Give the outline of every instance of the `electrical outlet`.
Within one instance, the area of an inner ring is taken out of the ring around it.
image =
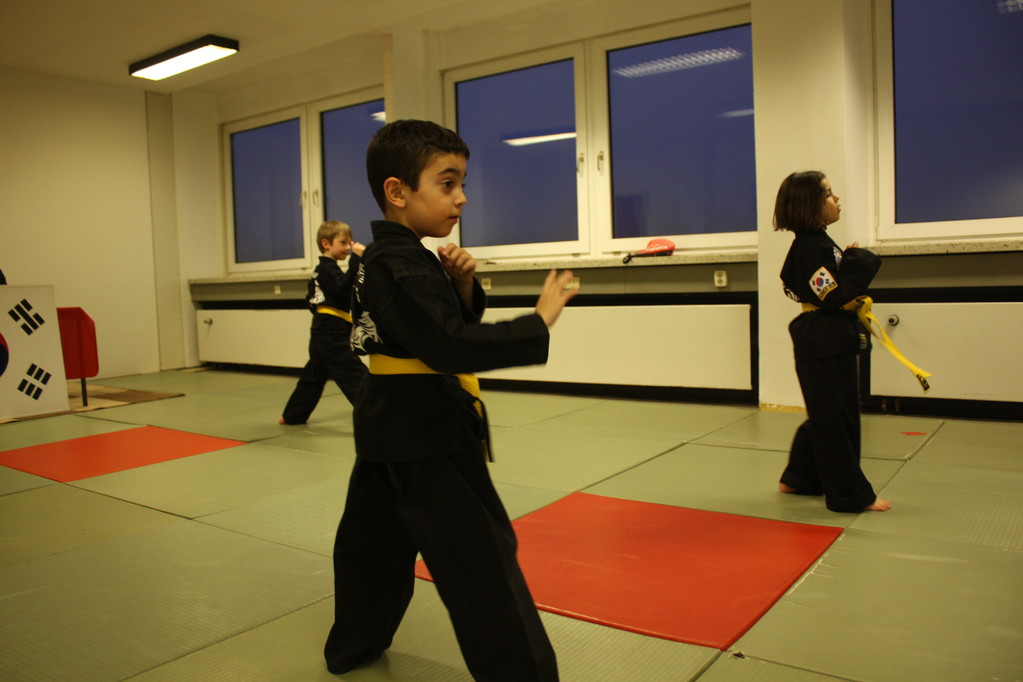
[[[481,278],[480,281],[481,288],[485,291],[489,291],[492,287],[492,283],[491,278]]]
[[[714,286],[719,288],[728,286],[728,276],[726,270],[715,270],[713,282],[714,282]]]
[[[273,291],[274,295],[280,295],[282,290],[281,291],[281,287],[279,284],[275,284],[274,286],[273,284]]]

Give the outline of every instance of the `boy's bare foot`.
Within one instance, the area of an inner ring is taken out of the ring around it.
[[[887,511],[891,509],[892,505],[890,501],[877,497],[874,503],[866,507],[863,511]]]
[[[280,426],[281,425],[285,425],[286,423],[283,417],[281,417],[278,422]]]
[[[783,483],[779,482],[778,487],[780,492],[789,494],[796,493],[796,489]]]

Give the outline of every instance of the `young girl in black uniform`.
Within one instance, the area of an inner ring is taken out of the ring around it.
[[[438,249],[438,258],[420,243],[423,237],[447,238],[467,201],[463,189],[469,150],[456,133],[428,121],[400,120],[379,129],[367,150],[367,172],[371,187],[386,219],[372,222],[373,241],[366,249],[354,285],[352,347],[370,359],[370,373],[362,382],[354,409],[354,433],[357,456],[334,546],[335,620],[324,649],[328,670],[339,674],[375,659],[389,647],[412,596],[417,552],[422,554],[450,616],[465,661],[475,680],[518,682],[552,682],[558,679],[556,658],[518,564],[514,530],[488,474],[485,414],[470,372],[547,362],[550,326],[578,289],[566,288],[572,272],[549,272],[534,313],[493,325],[479,322],[486,304],[472,255],[453,243]]]
[[[787,466],[780,479],[779,488],[785,494],[824,495],[828,510],[839,512],[885,511],[891,508],[890,501],[877,497],[860,466],[860,412],[858,392],[858,353],[869,351],[869,334],[856,316],[856,299],[867,294],[867,288],[880,267],[880,258],[854,243],[843,252],[827,233],[827,226],[837,221],[840,213],[839,197],[833,193],[828,179],[818,170],[790,174],[782,183],[776,199],[774,225],[776,230],[790,230],[795,236],[780,274],[786,295],[803,305],[803,312],[788,325],[794,346],[796,369],[808,416],[795,434]]]

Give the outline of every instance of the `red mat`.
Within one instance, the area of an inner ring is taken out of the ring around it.
[[[513,522],[519,541],[519,561],[539,609],[645,635],[726,650],[772,606],[838,537],[840,528],[785,522],[605,497],[582,493],[575,493]],[[429,573],[421,561],[416,576],[429,580]]]
[[[61,482],[68,482],[241,445],[246,442],[225,439],[150,426],[136,428],[88,436],[34,446],[14,449],[0,452],[0,465]]]

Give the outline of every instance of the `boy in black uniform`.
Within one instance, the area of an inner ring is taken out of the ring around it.
[[[780,274],[787,296],[803,304],[803,312],[788,325],[794,346],[796,370],[809,418],[798,428],[791,448],[788,464],[780,479],[779,489],[785,493],[825,496],[827,509],[838,512],[887,511],[892,503],[877,497],[860,466],[860,410],[858,392],[858,353],[870,350],[869,335],[856,316],[856,299],[864,294],[880,267],[880,257],[853,244],[843,252],[827,233],[827,226],[839,220],[839,197],[832,192],[828,179],[817,170],[790,174],[783,182],[777,195],[774,220],[775,229],[791,230],[795,236]]]
[[[352,284],[364,246],[353,241],[350,227],[341,221],[329,220],[321,224],[317,234],[317,244],[321,251],[319,262],[307,285],[307,302],[313,315],[309,346],[309,358],[278,423],[290,425],[306,423],[317,404],[328,378],[335,382],[349,401],[353,404],[360,383],[367,372],[365,365],[352,351],[350,345],[351,320],[350,307]],[[337,264],[351,255],[347,274],[341,271]]]
[[[572,272],[548,273],[534,314],[495,324],[480,324],[486,297],[474,276],[476,264],[470,253],[453,244],[438,248],[439,260],[421,244],[422,237],[448,237],[466,201],[463,187],[469,150],[456,133],[430,122],[402,119],[379,129],[367,151],[367,178],[386,219],[372,222],[373,238],[358,270],[352,304],[354,350],[370,357],[370,371],[360,388],[354,411],[356,459],[334,548],[335,621],[324,647],[328,670],[339,674],[377,658],[389,646],[412,596],[416,555],[421,551],[449,614],[466,664],[476,680],[525,682],[558,680],[556,658],[516,560],[516,536],[486,469],[487,427],[474,376],[463,373],[547,362],[549,328],[578,289],[569,288]]]

